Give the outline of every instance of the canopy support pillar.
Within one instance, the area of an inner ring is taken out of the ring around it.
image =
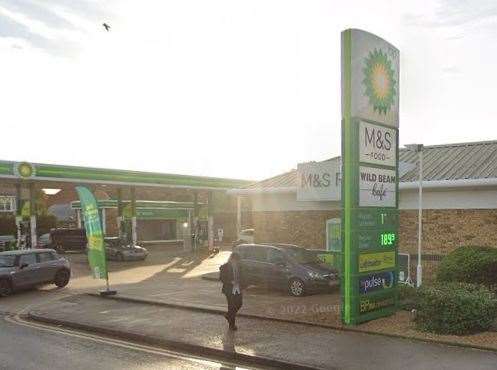
[[[237,240],[241,231],[241,196],[238,195],[237,197],[236,220],[236,232],[237,234],[235,239]]]
[[[16,211],[15,220],[17,235],[17,249],[21,249],[21,240],[22,232],[21,228],[22,216],[22,202],[21,183],[17,182],[15,186],[16,190]]]
[[[210,251],[214,248],[214,232],[213,228],[214,228],[213,207],[213,192],[209,190],[208,195],[208,245]]]
[[[117,225],[118,236],[120,240],[122,240],[123,232],[123,224],[122,226],[123,220],[123,212],[122,193],[122,189],[118,187],[117,192],[117,212],[118,214],[116,219]]]
[[[30,230],[31,234],[30,241],[30,246],[31,248],[35,248],[37,244],[37,238],[36,211],[37,213],[36,206],[36,187],[34,183],[33,182],[29,184],[30,209]]]
[[[131,218],[132,238],[132,245],[135,246],[137,245],[137,227],[136,206],[136,190],[133,186],[131,189]]]

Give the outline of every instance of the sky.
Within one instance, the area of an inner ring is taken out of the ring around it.
[[[187,0],[87,0],[0,0],[1,110],[1,129],[0,159],[260,180],[293,169],[300,162],[326,159],[340,154],[340,31],[349,28],[360,28],[374,33],[399,47],[401,55],[400,108],[400,144],[417,143],[438,144],[497,139],[497,106],[495,102],[497,79],[497,2],[480,0],[397,1]],[[104,21],[112,27],[108,33],[101,25]]]

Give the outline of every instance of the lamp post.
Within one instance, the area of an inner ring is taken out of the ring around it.
[[[422,253],[421,255],[422,243],[422,206],[423,166],[423,144],[410,144],[405,147],[412,152],[418,153],[419,172],[418,201],[418,243],[417,264],[416,281],[416,285],[419,289],[422,283],[422,266],[421,261]]]

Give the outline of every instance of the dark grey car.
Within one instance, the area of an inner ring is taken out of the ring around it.
[[[261,285],[276,289],[284,289],[294,296],[302,296],[307,293],[328,290],[339,285],[338,272],[331,267],[324,264],[317,257],[315,251],[310,250],[293,245],[285,244],[243,244],[234,248],[233,251],[239,253],[241,260],[241,264],[242,274],[244,278],[244,284],[249,285]]]
[[[69,262],[64,258],[58,256],[54,249],[43,249],[39,250],[33,249],[28,250],[20,250],[4,252],[0,252],[0,296],[8,295],[15,291],[40,285],[52,283],[59,287],[63,287],[67,285],[70,279],[71,271]]]

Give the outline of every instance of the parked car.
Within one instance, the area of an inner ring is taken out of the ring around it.
[[[5,251],[10,249],[9,246],[15,244],[16,242],[16,237],[13,235],[0,235],[0,251]]]
[[[124,242],[118,237],[111,237],[105,238],[106,252],[107,257],[109,260],[124,261],[128,261],[145,260],[148,255],[148,250],[140,246],[136,246],[130,245]]]
[[[74,228],[60,228],[58,229],[52,229],[50,232],[50,247],[53,248],[59,252],[62,253],[69,250],[76,251],[84,251],[86,247],[87,243],[86,233],[84,229]]]
[[[51,240],[50,233],[40,235],[37,239],[37,248],[50,248],[51,242]]]
[[[15,291],[40,285],[53,283],[58,287],[64,287],[70,282],[71,270],[70,265],[67,259],[61,257],[52,249],[32,249],[30,250],[21,250],[0,252],[0,296],[8,295]]]
[[[246,230],[241,230],[239,234],[238,235],[238,239],[232,244],[235,246],[242,244],[253,244],[254,242],[254,238],[255,230],[253,229],[244,229]]]
[[[236,247],[232,250],[241,256],[241,268],[244,279],[243,283],[247,285],[263,285],[275,289],[286,289],[291,296],[303,296],[308,293],[328,290],[339,285],[339,276],[337,271],[321,262],[314,251],[290,244],[243,244]]]

